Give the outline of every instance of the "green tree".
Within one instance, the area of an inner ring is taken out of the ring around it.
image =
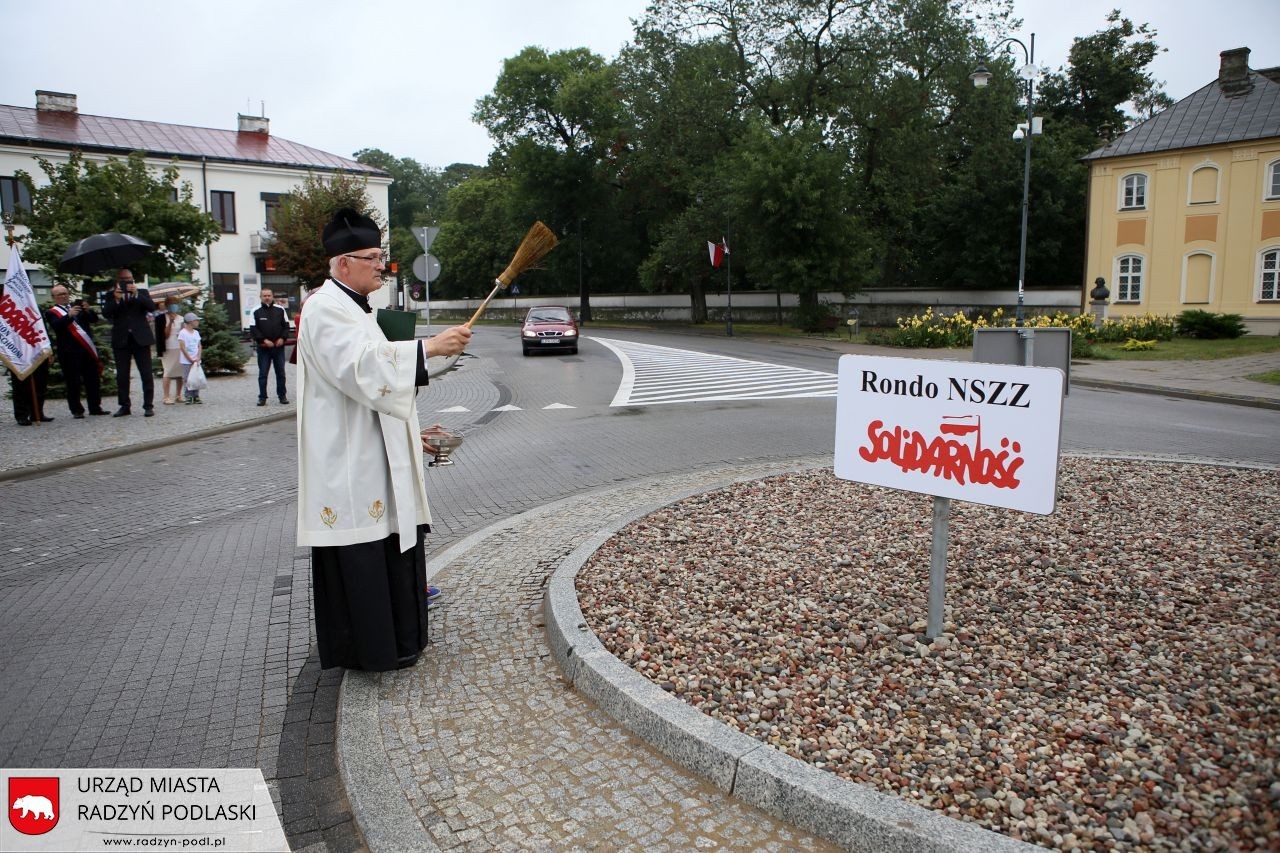
[[[233,329],[223,305],[208,299],[201,310],[201,322],[200,327],[202,350],[202,361],[207,375],[222,373],[242,373],[250,355],[239,339],[239,328]]]
[[[817,129],[775,134],[762,127],[735,150],[735,156],[726,173],[730,210],[751,212],[736,229],[736,241],[730,243],[730,250],[747,259],[747,270],[757,286],[799,294],[802,312],[814,311],[819,291],[854,291],[864,283],[868,247],[856,217],[849,215],[850,200],[847,159],[843,151],[824,144]]]
[[[489,163],[490,172],[505,177],[510,198],[506,210],[521,233],[535,220],[542,220],[570,243],[546,258],[542,274],[530,282],[536,288],[543,279],[563,291],[579,290],[582,319],[590,320],[589,294],[594,281],[618,290],[633,285],[642,242],[620,213],[618,154],[625,146],[626,131],[614,67],[584,48],[549,53],[531,46],[505,62],[493,93],[478,102],[474,119],[486,127],[498,146]]]
[[[1044,112],[1057,121],[1080,127],[1092,137],[1085,143],[1091,150],[1113,140],[1138,120],[1172,104],[1172,100],[1162,91],[1162,83],[1155,80],[1148,70],[1149,65],[1162,50],[1156,41],[1157,32],[1147,24],[1137,25],[1114,9],[1106,18],[1107,26],[1091,35],[1074,39],[1069,55],[1067,69],[1047,76],[1039,90]],[[1133,107],[1139,114],[1130,113],[1125,107]]]
[[[616,64],[623,104],[634,127],[619,154],[618,172],[623,195],[618,207],[649,252],[638,270],[642,287],[653,292],[689,292],[693,322],[707,321],[705,289],[720,285],[710,280],[711,269],[706,262],[705,242],[723,237],[729,220],[741,220],[740,212],[727,209],[727,195],[717,191],[729,170],[727,159],[746,129],[732,70],[737,62],[729,45],[721,41],[688,43],[659,29],[641,27],[633,45],[623,50]]]
[[[604,59],[584,48],[548,53],[540,47],[528,47],[515,57],[505,60],[493,93],[479,100],[474,115],[475,120],[486,128],[502,151],[523,140],[564,151],[601,155],[617,126],[618,108],[613,70]]]
[[[1048,75],[1037,88],[1036,115],[1043,117],[1044,133],[1034,137],[1027,226],[1026,279],[1027,285],[1077,286],[1083,283],[1087,202],[1087,167],[1080,159],[1124,131],[1136,118],[1125,106],[1169,104],[1169,99],[1145,69],[1161,50],[1155,42],[1156,32],[1146,25],[1136,26],[1113,10],[1106,18],[1107,26],[1091,35],[1074,39],[1066,69]],[[1020,233],[1024,143],[1009,140],[1011,129],[1025,119],[1025,86],[1014,76],[1012,55],[1020,65],[1022,54],[1015,52],[989,63],[998,74],[990,89],[964,97],[966,117],[980,117],[965,126],[970,152],[956,158],[949,170],[952,178],[935,209],[933,233],[942,258],[940,284],[1016,286]]]
[[[192,184],[178,181],[178,168],[173,164],[156,171],[147,165],[143,153],[136,152],[123,160],[110,158],[103,162],[87,161],[79,151],[73,151],[65,163],[55,164],[43,157],[34,158],[49,182],[37,187],[30,174],[19,170],[16,176],[28,186],[32,199],[32,210],[18,212],[15,220],[31,229],[22,240],[24,260],[42,265],[63,282],[75,277],[55,273],[57,264],[68,247],[76,241],[100,232],[114,231],[129,234],[148,242],[154,250],[132,266],[135,272],[166,280],[190,274],[197,266],[200,248],[222,235],[220,224],[194,204]]]
[[[497,275],[501,273],[524,233],[509,211],[511,194],[508,180],[498,177],[475,177],[453,188],[449,194],[448,215],[440,224],[441,231],[431,251],[441,259],[441,275],[431,286],[431,297],[442,299],[482,297],[489,292]]]
[[[628,97],[636,106],[635,161],[638,175],[664,177],[659,185],[671,200],[657,219],[674,223],[688,218],[674,207],[718,195],[718,206],[703,206],[731,221],[738,236],[734,262],[754,283],[798,292],[804,305],[814,309],[820,288],[850,291],[869,283],[912,284],[929,251],[922,241],[928,206],[947,182],[940,149],[972,64],[975,16],[979,13],[999,19],[1008,12],[1004,1],[952,3],[933,0],[834,2],[827,0],[709,0],[696,4],[675,0],[657,0],[639,30],[635,48],[621,58]],[[668,259],[643,267],[650,276],[669,267],[669,252]],[[702,68],[702,73],[686,78],[677,73],[681,66]],[[734,190],[724,194],[715,188],[727,180]],[[813,260],[803,259],[806,244],[815,248]],[[699,99],[705,100],[705,115],[695,112]],[[671,149],[690,151],[693,158],[682,157]],[[660,229],[665,237],[682,229]]]
[[[328,259],[321,239],[324,228],[338,209],[348,207],[361,211],[385,227],[368,194],[366,178],[346,173],[337,173],[327,176],[312,173],[305,178],[302,184],[284,196],[274,221],[275,236],[271,244],[271,254],[276,261],[278,274],[292,276],[301,285],[309,289],[319,286],[328,278]]]
[[[391,258],[398,263],[398,280],[402,287],[416,281],[411,269],[412,261],[423,251],[412,230],[416,226],[437,226],[446,216],[449,190],[476,174],[481,167],[465,164],[454,164],[442,170],[426,166],[411,158],[399,158],[378,149],[363,149],[354,156],[359,162],[388,172],[392,177],[389,193],[388,239]]]

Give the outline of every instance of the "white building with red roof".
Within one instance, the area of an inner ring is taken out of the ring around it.
[[[0,212],[8,214],[29,199],[14,174],[22,169],[38,182],[46,177],[34,159],[41,156],[54,163],[65,162],[72,151],[80,151],[87,160],[124,159],[137,150],[144,153],[149,164],[159,169],[176,162],[182,181],[191,183],[197,200],[223,224],[223,235],[204,250],[194,277],[205,284],[208,297],[220,303],[247,328],[261,288],[267,286],[289,299],[290,315],[295,315],[300,295],[296,281],[274,273],[268,251],[271,220],[282,196],[299,187],[309,175],[348,173],[367,178],[368,194],[383,221],[387,220],[390,174],[350,159],[269,134],[268,118],[240,115],[234,131],[92,115],[79,112],[76,95],[37,90],[35,108],[0,104]],[[33,266],[28,273],[40,296],[47,297],[52,281],[42,269]]]

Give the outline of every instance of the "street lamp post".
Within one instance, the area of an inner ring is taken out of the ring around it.
[[[1034,63],[1035,36],[1033,32],[1029,46],[1013,36],[1006,38],[996,46],[996,51],[1007,44],[1015,44],[1022,49],[1026,63],[1018,72],[1018,76],[1026,82],[1026,122],[1019,124],[1013,135],[1014,139],[1024,140],[1024,172],[1021,217],[1020,247],[1015,322],[1020,329],[1024,327],[1025,280],[1032,142],[1032,136],[1040,134],[1042,121],[1034,115],[1034,82],[1039,73]],[[985,88],[993,75],[981,62],[970,78],[977,88]],[[1033,331],[1029,329],[1019,333],[1024,345],[1024,364],[1032,364]]]

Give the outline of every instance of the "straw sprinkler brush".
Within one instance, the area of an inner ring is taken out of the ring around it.
[[[470,328],[475,321],[479,319],[492,298],[501,290],[509,286],[518,275],[535,264],[557,245],[558,240],[552,231],[540,221],[536,221],[524,237],[511,261],[506,268],[497,278],[492,290],[465,325]]]

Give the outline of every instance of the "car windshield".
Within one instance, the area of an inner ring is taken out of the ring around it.
[[[570,318],[568,313],[565,309],[547,308],[532,309],[528,317],[528,322],[569,322]]]

